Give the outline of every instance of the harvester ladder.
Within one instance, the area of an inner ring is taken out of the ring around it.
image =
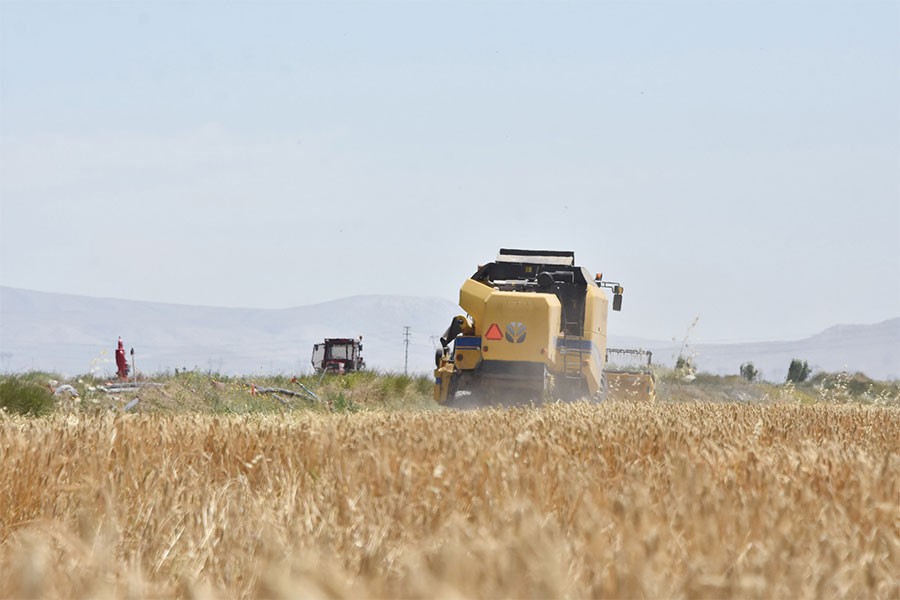
[[[577,349],[570,345],[569,330],[576,330],[580,327],[580,323],[576,321],[575,322],[565,321],[563,327],[563,346],[565,350],[563,354],[563,373],[566,378],[580,379],[583,373],[583,364],[581,343],[581,336],[576,336],[580,346]]]

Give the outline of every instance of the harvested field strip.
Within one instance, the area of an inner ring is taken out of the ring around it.
[[[855,596],[897,598],[900,591],[900,409],[892,407],[659,403],[654,405],[570,405],[507,411],[304,414],[234,417],[183,415],[58,416],[42,419],[0,417],[0,582],[0,597],[42,594],[49,597],[146,595],[285,596],[646,597],[696,596],[791,597]]]

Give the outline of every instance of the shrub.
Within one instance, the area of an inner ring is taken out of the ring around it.
[[[334,397],[331,403],[333,412],[358,412],[360,409],[353,401],[351,397],[347,396],[342,392],[339,392],[336,397]]]
[[[794,383],[802,383],[810,376],[810,369],[806,361],[802,361],[798,359],[792,359],[787,376],[786,381]]]
[[[381,379],[381,391],[385,398],[399,398],[403,396],[411,383],[410,376],[403,374],[384,374]]]
[[[748,362],[741,365],[740,370],[740,375],[745,379],[750,382],[757,380],[759,372],[752,362]]]
[[[32,379],[25,376],[14,376],[4,377],[0,383],[0,408],[6,411],[17,414],[35,416],[47,414],[53,410],[55,404],[54,399],[49,390]]]
[[[686,357],[682,355],[679,355],[676,361],[674,374],[677,379],[687,382],[693,381],[696,377],[697,369],[693,361],[693,357]]]

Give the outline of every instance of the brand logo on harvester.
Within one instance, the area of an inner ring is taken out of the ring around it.
[[[509,322],[506,327],[506,334],[505,336],[507,341],[515,343],[521,343],[525,341],[527,330],[525,324],[518,322]]]

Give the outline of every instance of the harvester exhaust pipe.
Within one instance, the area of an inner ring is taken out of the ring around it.
[[[546,290],[552,288],[555,283],[568,284],[573,284],[575,280],[573,272],[561,271],[543,271],[538,274],[537,278],[538,288]]]

